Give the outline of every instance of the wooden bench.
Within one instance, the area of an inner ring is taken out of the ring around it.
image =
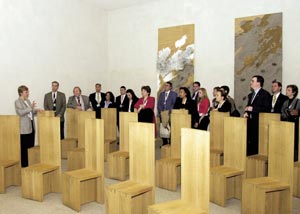
[[[124,181],[127,177],[129,174],[129,122],[136,122],[138,121],[138,117],[137,113],[133,112],[121,112],[119,113],[120,117],[120,121],[119,125],[120,129],[120,138],[119,142],[120,150],[118,151],[107,154],[107,177],[110,178],[119,180]]]
[[[300,198],[300,146],[299,146],[298,159],[298,161],[294,163],[294,171],[293,176],[294,174],[293,185],[293,196]],[[299,125],[299,134],[300,132],[300,123]],[[299,145],[300,145],[300,136],[299,138]]]
[[[210,169],[210,201],[224,207],[226,206],[226,200],[232,198],[241,199],[242,187],[242,182],[246,168],[246,138],[247,122],[245,118],[229,117],[224,117],[224,165],[214,167]]]
[[[22,169],[22,197],[38,201],[43,201],[43,196],[50,192],[61,192],[61,155],[60,148],[61,150],[60,139],[60,118],[56,117],[39,117],[38,129],[38,133],[40,148],[40,158],[41,162],[28,167]]]
[[[194,214],[203,213],[209,213],[209,155],[210,157],[209,148],[209,132],[199,130],[183,128],[181,131],[182,140],[181,159],[182,157],[181,175],[182,179],[181,192],[181,200],[177,200],[149,206],[148,210],[148,214],[165,214],[169,213],[178,214],[190,213]]]
[[[257,155],[252,155],[247,157],[246,168],[246,178],[250,178],[261,177],[267,176],[267,174],[268,168],[267,170],[268,162],[268,155],[269,133],[269,122],[274,120],[276,121],[280,121],[280,114],[268,113],[260,113],[259,116],[259,151]]]
[[[154,129],[154,124],[148,123],[131,122],[129,125],[129,139],[130,171],[129,180],[127,181],[108,186],[106,193],[106,214],[147,214],[147,208],[154,203],[155,192],[155,183],[154,166],[155,162]]]
[[[18,186],[21,185],[20,153],[20,120],[18,116],[14,115],[0,115],[0,193],[6,193],[6,187],[14,185]]]
[[[161,159],[156,161],[156,186],[162,188],[173,191],[177,191],[177,185],[181,183],[181,178],[180,180],[181,174],[181,128],[191,128],[191,117],[189,114],[173,113],[171,115],[171,156],[166,158]]]
[[[63,204],[68,206],[77,211],[80,211],[81,204],[84,204],[92,201],[96,201],[102,204],[104,203],[104,124],[103,120],[97,119],[85,119],[85,168],[72,171],[65,172],[63,175],[63,186],[62,190],[63,198]]]
[[[269,132],[269,148],[268,177],[253,178],[245,179],[243,183],[242,206],[242,213],[258,213],[262,214],[269,213],[271,214],[292,213],[292,201],[293,169],[293,159],[294,145],[294,124],[289,122],[270,121]]]

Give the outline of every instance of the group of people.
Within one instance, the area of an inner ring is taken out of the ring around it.
[[[115,98],[114,94],[110,90],[105,93],[101,92],[101,84],[97,83],[95,86],[95,92],[87,96],[81,94],[81,89],[77,86],[73,88],[73,96],[69,96],[68,103],[66,100],[65,94],[59,91],[59,83],[56,81],[52,81],[52,91],[44,95],[44,110],[53,110],[56,116],[60,118],[61,139],[64,139],[64,115],[66,108],[70,108],[77,109],[81,111],[95,111],[96,118],[101,118],[101,108],[116,108],[119,116],[119,112],[138,112],[138,121],[143,122],[156,123],[156,117],[154,112],[155,106],[155,99],[151,94],[151,90],[150,86],[141,86],[141,96],[139,99],[132,89],[126,89],[125,85],[120,87],[120,95]],[[298,135],[300,102],[297,98],[299,88],[295,85],[288,85],[286,91],[286,96],[281,93],[282,84],[276,80],[272,82],[272,90],[273,96],[263,89],[264,79],[262,76],[256,75],[252,77],[250,84],[252,91],[248,96],[248,102],[243,116],[248,118],[247,139],[247,155],[257,154],[258,150],[258,117],[260,112],[266,112],[281,113],[281,120],[295,122],[295,160],[297,160],[298,148]],[[236,107],[234,100],[229,94],[230,90],[228,86],[215,87],[213,90],[213,98],[211,103],[209,100],[206,89],[201,87],[200,82],[194,81],[192,88],[192,95],[187,87],[180,87],[179,94],[172,90],[172,82],[165,82],[163,92],[158,96],[157,109],[158,117],[162,120],[162,112],[167,111],[170,113],[173,109],[186,109],[191,116],[191,127],[202,130],[207,130],[210,122],[209,115],[209,111],[229,112],[231,116],[241,116]],[[29,88],[23,85],[18,88],[19,97],[15,102],[16,113],[20,116],[21,134],[21,163],[22,167],[28,166],[28,158],[27,149],[34,146],[34,115],[40,110],[36,109],[36,103],[29,100]],[[170,137],[162,136],[163,145],[170,144]],[[169,118],[164,128],[170,129]]]

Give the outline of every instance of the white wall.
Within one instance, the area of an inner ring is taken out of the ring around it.
[[[194,23],[195,25],[195,43],[196,47],[195,60],[195,80],[199,80],[203,87],[207,88],[210,94],[214,86],[226,84],[230,86],[233,95],[234,77],[234,22],[235,18],[269,13],[283,12],[283,82],[284,86],[291,83],[296,83],[299,87],[300,71],[300,65],[299,61],[300,49],[300,26],[298,23],[300,16],[299,10],[300,6],[300,1],[296,0],[267,0],[263,1],[259,0],[246,1],[234,0],[163,0],[108,12],[108,70],[111,76],[104,81],[116,88],[121,85],[125,85],[134,89],[140,96],[140,85],[150,85],[155,92],[157,88],[156,65],[158,28]]]
[[[0,0],[0,84],[1,88],[0,93],[1,101],[0,114],[15,114],[14,105],[14,100],[18,98],[17,91],[17,87],[22,84],[28,85],[30,92],[30,99],[36,101],[39,107],[43,107],[43,95],[50,90],[52,80],[58,80],[61,85],[60,90],[65,92],[67,97],[72,95],[72,90],[75,85],[79,85],[82,89],[84,94],[88,94],[94,91],[94,83],[102,81],[101,73],[107,71],[107,16],[106,12],[93,4],[80,0],[53,0],[49,1],[33,0]]]

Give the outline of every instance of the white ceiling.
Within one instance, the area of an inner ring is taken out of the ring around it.
[[[139,4],[142,4],[148,2],[155,1],[157,0],[86,0],[95,3],[101,8],[105,10],[113,10],[128,7]]]

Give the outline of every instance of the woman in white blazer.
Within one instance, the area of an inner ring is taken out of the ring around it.
[[[34,115],[38,112],[35,108],[36,104],[33,100],[32,104],[28,98],[29,96],[29,92],[28,87],[27,87],[23,85],[19,87],[18,86],[18,91],[19,97],[15,102],[15,109],[17,114],[20,118],[20,128],[21,142],[20,140],[21,146],[21,166],[23,167],[27,167],[28,165],[28,156],[27,149],[32,147],[34,146],[35,136],[34,119]]]

